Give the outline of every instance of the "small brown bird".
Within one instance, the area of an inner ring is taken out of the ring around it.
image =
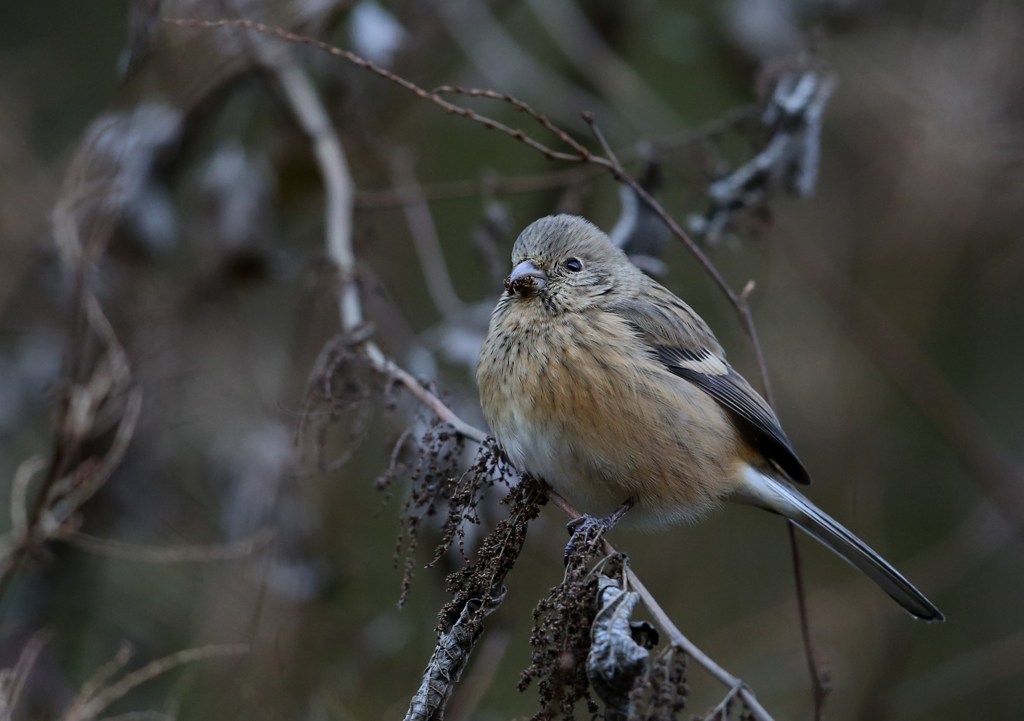
[[[626,510],[625,521],[646,528],[697,520],[725,500],[753,505],[783,515],[868,576],[911,614],[927,621],[944,621],[943,614],[907,579],[857,537],[810,502],[791,485],[811,481],[771,408],[726,361],[723,350],[704,320],[676,296],[636,268],[602,231],[580,217],[564,215],[542,218],[526,228],[514,244],[513,269],[492,315],[477,371],[482,407],[495,437],[516,467],[544,480],[579,509],[615,520]]]

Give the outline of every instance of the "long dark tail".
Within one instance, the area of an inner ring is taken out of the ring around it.
[[[929,622],[940,622],[946,620],[941,611],[932,603],[896,569],[860,539],[817,507],[801,494],[787,484],[774,479],[748,467],[745,475],[746,485],[730,499],[767,509],[789,518],[807,533],[864,573],[913,616]]]

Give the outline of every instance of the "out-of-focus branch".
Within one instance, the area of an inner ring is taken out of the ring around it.
[[[434,8],[443,21],[445,28],[464,53],[479,74],[491,85],[505,88],[528,97],[543,98],[559,106],[558,111],[564,117],[573,116],[576,108],[589,107],[615,122],[617,127],[625,126],[633,131],[642,131],[639,114],[621,113],[597,97],[553,72],[525,51],[496,19],[487,4],[473,1],[453,3],[449,0],[433,3]]]
[[[566,187],[591,180],[608,170],[601,166],[587,164],[548,172],[504,177],[489,172],[478,179],[455,180],[421,184],[419,190],[427,201],[461,198],[484,194],[500,195],[526,193]],[[742,106],[726,113],[705,125],[655,138],[650,143],[659,153],[668,154],[704,143],[748,121],[757,115],[753,106]],[[397,207],[408,202],[408,187],[396,187],[390,189],[372,190],[356,189],[355,205],[359,208],[375,209]],[[618,154],[624,164],[649,159],[650,149],[633,148]]]
[[[417,179],[407,152],[397,151],[389,154],[387,158],[395,187],[403,189],[404,199],[402,206],[410,233],[423,270],[428,291],[439,313],[446,319],[450,319],[464,309],[464,305],[456,293],[448,269],[431,211]]]
[[[294,60],[286,47],[274,45],[257,35],[254,45],[258,61],[275,77],[284,101],[298,124],[310,140],[324,186],[325,204],[325,239],[328,252],[339,273],[338,305],[343,332],[349,333],[363,323],[361,303],[355,278],[356,272],[351,240],[354,186],[342,145],[312,83],[304,71]],[[248,21],[238,19],[237,24],[243,28]]]
[[[76,533],[65,539],[69,544],[95,554],[117,559],[152,564],[206,563],[214,561],[235,560],[244,558],[267,546],[274,538],[274,532],[268,529],[241,540],[215,545],[188,545],[171,547],[143,545],[99,538],[81,533]]]
[[[43,466],[36,458],[21,465],[12,484],[12,501],[20,506],[11,510],[12,530],[0,540],[0,595],[2,599],[24,559],[36,548],[73,530],[79,510],[107,481],[125,456],[141,411],[142,393],[134,384],[126,354],[88,281],[95,264],[102,256],[112,228],[110,218],[98,209],[105,202],[116,206],[125,196],[123,168],[115,165],[113,170],[101,165],[98,136],[89,133],[80,147],[65,178],[61,196],[53,214],[54,241],[66,276],[73,288],[74,310],[71,321],[71,342],[67,353],[64,394],[57,408],[52,451],[34,496],[31,492],[31,480]],[[111,429],[114,435],[102,450],[84,453],[85,444]]]
[[[250,648],[244,644],[214,644],[201,647],[185,649],[155,660],[136,670],[126,674],[112,683],[107,683],[129,660],[128,648],[124,648],[113,661],[102,669],[100,675],[87,682],[62,716],[60,721],[94,721],[110,706],[138,686],[162,675],[175,668],[201,660],[247,653]]]
[[[981,481],[984,490],[992,497],[1001,513],[1018,528],[1024,523],[1024,466],[1010,451],[999,443],[978,414],[881,310],[832,270],[818,252],[804,246],[789,253],[790,261],[803,278],[835,311],[846,324],[854,340],[866,348],[869,356],[943,437],[950,441],[950,447],[970,471],[969,477]]]
[[[259,58],[273,74],[281,88],[284,101],[312,143],[325,188],[326,220],[326,244],[328,256],[338,272],[340,284],[338,306],[343,333],[352,333],[365,323],[356,282],[355,258],[352,248],[352,212],[354,188],[342,145],[311,82],[299,66],[283,51],[260,46]],[[372,339],[367,338],[360,344],[373,367],[404,386],[439,417],[451,423],[457,432],[480,443],[487,435],[460,420],[420,382],[386,356]],[[211,23],[188,20],[164,20],[172,24],[197,27],[240,27],[301,42],[303,37],[246,20],[228,20]],[[340,54],[387,77],[401,80],[388,71],[350,53],[338,50]]]
[[[796,526],[792,521],[787,520],[787,527],[795,584],[798,615],[808,671],[811,679],[815,721],[823,719],[825,704],[831,691],[830,675],[828,669],[823,667],[818,658],[811,633],[809,612],[806,589],[803,576],[803,567]]]
[[[23,647],[13,668],[3,670],[0,674],[1,681],[0,686],[0,719],[7,721],[18,717],[15,712],[22,693],[38,657],[50,637],[49,632],[36,632]]]
[[[786,69],[776,78],[771,97],[762,113],[761,125],[770,135],[764,147],[745,163],[727,175],[713,182],[708,189],[710,207],[705,215],[691,217],[689,225],[693,232],[713,242],[719,238],[736,215],[762,205],[772,193],[781,188],[799,197],[807,197],[814,193],[820,161],[820,139],[824,109],[837,84],[835,76],[827,70],[809,67]]]
[[[610,100],[613,107],[626,108],[632,116],[662,128],[676,127],[680,124],[674,113],[647,84],[643,77],[638,74],[609,47],[577,4],[568,0],[529,0],[528,4],[556,45],[579,73]]]

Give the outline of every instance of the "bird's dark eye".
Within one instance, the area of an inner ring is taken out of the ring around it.
[[[575,257],[571,257],[566,260],[563,265],[568,271],[573,272],[578,272],[582,270],[583,266],[581,261]]]

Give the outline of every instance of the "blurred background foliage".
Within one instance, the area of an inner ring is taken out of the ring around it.
[[[737,221],[707,252],[735,288],[757,282],[751,299],[782,421],[815,479],[809,495],[902,568],[949,616],[945,626],[916,624],[865,580],[819,548],[803,544],[813,635],[832,683],[831,719],[1018,719],[1024,704],[1024,543],[1022,329],[1024,270],[1024,8],[1017,2],[815,0],[387,2],[328,0],[134,3],[134,31],[125,4],[51,1],[0,6],[0,476],[11,484],[26,458],[56,454],[53,425],[77,357],[75,284],[57,252],[51,214],[67,194],[87,186],[96,255],[86,278],[124,347],[143,410],[125,456],[104,486],[68,519],[66,531],[19,562],[1,600],[0,661],[12,668],[39,631],[47,633],[12,718],[58,718],[126,641],[134,651],[127,670],[183,649],[246,642],[250,652],[192,663],[140,685],[97,716],[141,710],[183,718],[386,719],[403,714],[432,648],[445,571],[462,562],[456,553],[427,570],[433,539],[424,531],[408,603],[397,609],[402,573],[393,558],[408,473],[399,473],[389,501],[374,485],[417,409],[400,391],[316,416],[300,434],[310,376],[320,349],[338,330],[336,285],[325,257],[322,186],[309,144],[243,33],[160,26],[155,17],[249,17],[283,25],[360,53],[427,88],[448,83],[513,93],[590,143],[580,112],[588,109],[623,158],[653,157],[665,176],[659,197],[679,221],[706,210],[708,183],[751,154],[743,132],[708,138],[696,130],[759,100],[758,83],[777,61],[814,48],[839,81],[824,118],[819,182],[813,198],[778,197]],[[471,364],[518,228],[557,209],[582,213],[609,229],[620,212],[611,176],[551,160],[331,56],[294,45],[288,50],[314,82],[341,138],[357,191],[353,235],[364,302],[381,346],[416,374],[436,381],[460,416],[480,425]],[[796,612],[788,544],[781,520],[742,509],[726,509],[699,527],[612,538],[684,632],[751,686],[776,718],[810,718],[812,705]],[[532,607],[561,576],[565,518],[547,508],[535,526],[448,718],[504,719],[533,714],[536,695],[514,690],[528,659]],[[708,318],[742,373],[758,376],[751,348],[727,302],[678,242],[666,249],[666,283]],[[505,104],[472,99],[471,106],[547,140],[545,133]],[[691,670],[692,711],[701,716],[718,696]],[[434,227],[444,255],[440,271],[417,252]],[[482,509],[484,531],[504,510],[489,496]],[[456,297],[437,301],[446,266]],[[424,193],[430,213],[408,199]]]

